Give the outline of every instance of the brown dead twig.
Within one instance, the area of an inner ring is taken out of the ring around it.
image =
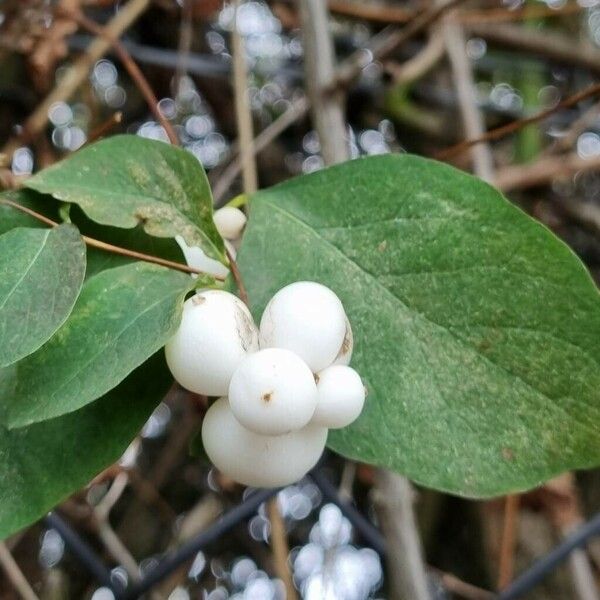
[[[439,160],[446,160],[456,156],[476,145],[485,142],[499,139],[528,125],[542,121],[560,110],[573,106],[586,99],[596,96],[600,94],[600,82],[570,96],[552,107],[529,117],[524,118],[513,121],[507,124],[488,131],[484,134],[478,137],[466,140],[435,153],[433,157]]]
[[[125,47],[120,40],[119,36],[113,35],[112,31],[107,27],[103,27],[87,17],[79,11],[61,8],[58,13],[71,17],[79,26],[98,36],[105,38],[111,45],[121,62],[143,97],[155,118],[161,125],[165,131],[170,141],[173,145],[179,145],[179,140],[170,122],[164,116],[161,112],[158,106],[158,100],[146,78]]]
[[[35,138],[45,127],[48,121],[48,112],[53,103],[69,100],[87,77],[90,70],[97,61],[108,52],[111,47],[111,42],[104,36],[97,36],[90,44],[85,51],[64,74],[52,90],[28,117],[23,124],[21,135],[8,141],[2,151],[11,157],[16,148],[24,141],[29,141]],[[147,9],[150,0],[131,0],[122,7],[104,29],[105,33],[112,38],[118,38]]]
[[[115,127],[122,122],[123,115],[121,111],[116,111],[118,112],[113,113],[110,117],[103,122],[90,133],[86,145],[94,142],[103,137],[108,133]]]
[[[88,246],[123,256],[155,264],[187,273],[198,274],[205,273],[184,264],[175,262],[158,257],[142,253],[110,244],[84,235],[82,235],[82,239]],[[1,199],[0,204],[10,206],[27,214],[51,227],[58,227],[58,223],[33,210],[7,199]],[[225,278],[212,275],[216,279],[222,280]]]
[[[459,17],[460,23],[490,23],[522,21],[533,19],[558,17],[575,14],[582,11],[586,8],[575,1],[558,8],[553,8],[546,6],[529,6],[517,9],[496,8],[486,9],[473,9],[464,11]],[[358,1],[338,0],[329,0],[328,5],[331,12],[341,16],[389,24],[403,24],[412,20],[416,15],[415,11],[387,4],[367,4]]]
[[[497,586],[499,590],[505,589],[512,580],[514,573],[515,550],[516,546],[517,522],[519,513],[520,497],[518,494],[512,494],[505,497],[504,511],[504,515],[500,548],[500,552],[498,574],[498,582]]]
[[[600,169],[600,157],[585,159],[572,152],[572,154],[546,157],[541,158],[530,164],[509,166],[499,170],[494,180],[494,185],[505,192],[517,189],[524,189],[546,184],[561,177],[569,177],[578,172],[587,172]]]

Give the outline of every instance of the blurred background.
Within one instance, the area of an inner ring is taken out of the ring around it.
[[[448,161],[497,185],[509,198],[564,239],[584,261],[597,281],[600,276],[600,19],[598,0],[319,0],[239,1],[235,34],[235,5],[212,0],[0,0],[0,189],[14,189],[29,175],[107,134],[128,133],[180,145],[196,157],[209,175],[217,207],[242,194],[349,157],[396,152],[411,152]],[[406,548],[424,562],[428,597],[487,600],[594,513],[600,505],[600,478],[597,473],[567,474],[526,495],[478,503],[422,489],[405,488],[404,505],[390,506],[389,490],[370,467],[326,455],[318,472],[374,526],[398,516],[418,540]],[[404,556],[392,555],[385,561],[311,477],[289,487],[162,580],[145,596],[153,599],[254,600],[360,600],[408,597],[395,576]],[[242,503],[250,492],[222,477],[202,459],[189,457],[188,446],[201,420],[202,407],[176,389],[160,405],[120,461],[61,506],[60,513],[109,567],[113,585],[132,583],[151,571],[167,553],[211,526],[223,512]],[[88,571],[56,529],[42,522],[6,541],[1,554],[0,598],[113,600],[115,594]],[[591,541],[522,598],[594,600],[599,598],[600,542]],[[15,585],[15,573],[26,581]]]

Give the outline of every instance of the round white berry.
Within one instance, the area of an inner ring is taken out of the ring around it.
[[[207,256],[201,248],[197,246],[189,246],[181,235],[174,237],[182,251],[187,265],[201,272],[221,278],[226,277],[229,272],[228,268],[220,262]],[[196,273],[191,276],[197,278]]]
[[[341,301],[329,288],[314,282],[301,281],[288,285],[275,294],[266,307],[260,323],[260,348],[278,347],[293,351],[303,359],[314,373],[332,364],[339,352],[346,332],[345,315]]]
[[[348,366],[351,361],[353,350],[354,341],[352,328],[350,322],[346,316],[346,330],[344,338],[341,346],[336,358],[332,364],[335,365],[341,365]]]
[[[266,435],[280,435],[304,427],[310,420],[314,413],[317,401],[317,389],[313,374],[305,363],[295,354],[288,350],[277,348],[268,348],[248,356],[234,373],[229,388],[229,402],[234,415],[243,426],[254,432]]]
[[[260,487],[276,487],[288,485],[301,479],[318,461],[324,449],[327,437],[327,429],[316,425],[309,425],[300,430],[279,436],[265,436],[248,430],[240,424],[231,411],[227,398],[221,398],[210,407],[205,416],[202,426],[202,438],[205,451],[214,466],[224,474],[238,482],[249,486]]]
[[[204,290],[185,301],[180,325],[177,331],[165,347],[165,351],[167,363],[175,379],[185,388],[199,394],[213,396],[226,394],[233,373],[248,354],[258,350],[258,330],[248,309],[241,300],[232,294],[219,290]]]
[[[311,423],[331,428],[341,428],[348,425],[358,418],[363,408],[366,394],[365,388],[358,373],[350,367],[342,365],[334,365],[325,369],[318,374],[317,388],[318,392],[317,406]]]
[[[213,220],[220,235],[224,238],[230,240],[234,240],[239,237],[246,223],[247,219],[246,215],[239,209],[234,207],[225,206],[215,211],[213,215]]]

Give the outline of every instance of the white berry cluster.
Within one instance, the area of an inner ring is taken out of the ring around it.
[[[240,483],[257,487],[272,487],[286,485],[300,479],[316,464],[325,446],[328,429],[346,427],[360,415],[365,399],[365,389],[358,373],[349,366],[353,345],[352,331],[341,301],[329,288],[315,282],[296,282],[281,289],[268,303],[258,329],[247,307],[235,295],[219,290],[202,290],[185,302],[180,328],[165,347],[167,363],[175,379],[184,387],[199,394],[220,397],[208,410],[202,425],[202,439],[207,455],[219,470]]]

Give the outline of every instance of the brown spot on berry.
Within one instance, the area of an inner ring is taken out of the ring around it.
[[[268,392],[262,395],[261,399],[265,402],[267,403],[270,402],[273,396],[273,392],[271,391],[272,392]]]

